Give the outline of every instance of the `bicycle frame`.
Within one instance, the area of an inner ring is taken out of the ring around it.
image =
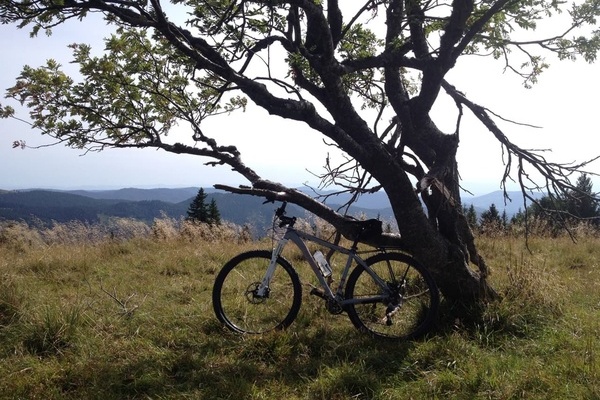
[[[415,338],[427,332],[432,326],[439,304],[439,294],[432,275],[403,249],[394,247],[378,246],[366,251],[358,250],[360,241],[376,239],[382,234],[381,220],[367,220],[348,224],[345,228],[352,237],[351,245],[343,247],[337,242],[332,242],[295,228],[296,216],[286,216],[286,200],[274,212],[273,226],[285,229],[281,237],[273,238],[272,250],[254,250],[239,254],[225,264],[215,279],[213,290],[213,308],[218,319],[232,331],[240,333],[260,333],[289,327],[299,314],[303,298],[302,281],[293,264],[283,257],[285,248],[290,241],[300,250],[301,256],[309,265],[316,279],[304,283],[312,288],[309,293],[324,301],[325,309],[332,315],[346,313],[353,325],[359,330],[377,338],[405,340]],[[346,257],[345,265],[336,267],[334,284],[331,276],[332,270],[324,267],[321,252],[340,253],[342,259]],[[315,245],[322,249],[313,255],[310,249],[314,250]]]
[[[349,249],[335,244],[308,233],[297,230],[292,226],[287,225],[285,234],[277,243],[273,250],[269,266],[261,283],[257,291],[257,296],[265,296],[277,264],[277,259],[282,253],[289,240],[296,245],[301,252],[304,258],[309,264],[314,274],[317,278],[324,293],[325,298],[337,302],[341,307],[349,304],[370,303],[380,300],[387,296],[388,290],[387,284],[375,273],[357,253],[357,241]],[[344,267],[341,273],[339,284],[334,292],[323,275],[316,261],[304,241],[309,241],[348,256]],[[355,299],[345,299],[343,291],[346,281],[351,269],[353,261],[355,261],[364,268],[373,279],[383,290],[384,294],[367,298]]]

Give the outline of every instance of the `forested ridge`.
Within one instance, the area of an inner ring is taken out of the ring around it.
[[[183,215],[188,205],[186,201],[178,203],[170,203],[156,200],[134,201],[128,201],[117,199],[96,199],[80,195],[44,190],[33,190],[31,191],[9,191],[0,193],[0,219],[11,220],[23,220],[29,222],[35,219],[44,222],[54,221],[59,222],[65,222],[73,220],[78,220],[93,223],[104,217],[127,217],[147,221],[151,221],[162,214],[172,217]]]
[[[95,223],[111,217],[130,218],[152,223],[155,218],[167,217],[177,219],[184,218],[194,195],[182,201],[175,202],[152,199],[158,195],[152,190],[145,191],[147,200],[128,200],[127,198],[143,198],[140,192],[119,193],[114,191],[79,191],[75,193],[49,190],[23,190],[21,191],[0,191],[0,221],[7,220],[24,221],[28,223],[61,223],[75,220],[90,223]],[[263,205],[262,199],[224,193],[214,193],[207,193],[207,200],[210,201],[214,198],[224,220],[240,225],[249,224],[259,229],[265,229],[272,216],[272,205]],[[185,189],[170,189],[174,193],[168,194],[169,189],[163,189],[157,197],[176,199],[186,194]],[[298,215],[305,215],[302,210],[291,208]],[[106,198],[110,193],[119,198],[115,199]]]
[[[22,220],[28,222],[35,220],[47,223],[52,221],[61,222],[76,220],[94,223],[104,218],[119,217],[138,219],[150,223],[156,218],[163,216],[174,218],[185,217],[188,208],[198,188],[162,188],[148,189],[127,188],[115,190],[78,190],[68,191],[46,190],[22,190],[14,191],[0,190],[0,220]],[[272,217],[273,205],[263,205],[263,199],[221,192],[206,188],[207,201],[215,200],[224,220],[238,224],[251,224],[260,228],[267,225]],[[511,203],[504,204],[501,190],[465,200],[466,205],[473,205],[478,214],[484,212],[491,204],[495,204],[500,211],[505,210],[509,216],[515,214],[522,203],[518,196],[513,196]],[[388,202],[380,196],[364,197],[352,211],[354,215],[363,215],[373,218],[390,219],[391,213]],[[302,216],[306,213],[298,208],[290,208],[296,216]],[[342,203],[344,199],[331,198],[330,202],[334,201]]]

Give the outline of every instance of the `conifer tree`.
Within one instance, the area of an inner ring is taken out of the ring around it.
[[[576,189],[571,191],[569,196],[565,199],[566,207],[566,211],[578,218],[592,218],[597,217],[600,215],[598,203],[594,197],[595,194],[592,191],[592,183],[590,178],[586,173],[581,174],[576,183]]]
[[[219,225],[221,222],[221,217],[214,197],[207,205],[207,196],[202,187],[200,188],[196,196],[189,206],[186,219],[189,221],[206,223]]]
[[[221,216],[216,204],[216,200],[213,198],[208,206],[208,216],[207,214],[208,223],[213,224],[220,225],[221,221]]]
[[[473,229],[477,227],[477,213],[473,204],[472,203],[468,209],[465,206],[464,213],[465,211],[465,216],[470,227]]]
[[[189,206],[187,213],[187,220],[195,222],[208,222],[208,207],[206,203],[206,195],[203,189],[204,188],[200,188],[196,196]]]
[[[502,226],[503,222],[502,218],[495,204],[491,204],[488,210],[484,211],[481,216],[481,226],[487,226],[491,227],[495,226],[498,227]]]

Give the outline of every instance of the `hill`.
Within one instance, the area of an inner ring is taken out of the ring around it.
[[[65,193],[75,194],[96,199],[119,200],[134,201],[143,201],[154,200],[173,203],[180,203],[194,197],[200,188],[192,187],[185,188],[156,188],[150,189],[130,188],[126,188],[115,190],[74,190],[66,191]],[[206,193],[214,192],[214,189],[205,189]]]
[[[198,192],[198,188],[188,187],[187,188],[159,189],[149,189],[127,188],[116,190],[100,190],[94,191],[80,190],[67,192],[97,199],[116,199],[134,201],[155,200],[176,203],[185,201],[189,203]],[[476,196],[464,194],[462,200],[465,206],[473,205],[479,214],[489,208],[494,203],[500,212],[505,211],[510,217],[520,210],[524,209],[523,198],[521,191],[507,191],[508,199],[504,199],[504,192],[499,190],[487,194]],[[353,208],[353,213],[363,213],[371,216],[384,215],[391,218],[391,206],[385,193],[379,192],[361,196]],[[210,188],[204,188],[205,193],[209,195],[209,200],[213,196],[223,202],[229,202],[228,196],[237,196]],[[331,205],[343,204],[349,200],[350,196],[346,193],[329,197],[326,202]],[[239,206],[242,200],[231,200],[232,206]],[[246,205],[259,205],[263,201],[259,199]],[[535,197],[540,198],[544,194],[538,193]],[[309,194],[313,193],[309,190],[301,189]]]
[[[111,217],[124,217],[137,219],[150,223],[156,218],[165,216],[178,219],[185,216],[189,205],[199,190],[192,187],[172,189],[143,189],[129,188],[117,190],[95,191],[85,190],[69,191],[33,190],[9,191],[0,191],[0,220],[41,221],[45,223],[78,220],[93,223]],[[207,188],[207,201],[215,200],[223,219],[239,225],[248,224],[260,232],[270,226],[275,205],[271,204],[263,204],[264,199],[258,197],[239,195]],[[498,191],[481,196],[463,199],[466,208],[473,204],[479,214],[494,203],[500,212],[505,211],[510,216],[523,208],[521,192],[510,192],[511,201],[504,204],[503,192]],[[378,193],[362,197],[350,211],[353,216],[364,215],[368,218],[379,218],[385,221],[392,219],[392,211],[385,193]],[[342,204],[349,198],[345,194],[328,198],[327,203],[333,207],[337,204]],[[290,204],[289,214],[301,217],[305,215],[305,211]]]
[[[12,191],[0,193],[0,219],[11,220],[23,220],[27,222],[37,220],[47,223],[54,221],[59,222],[65,222],[73,220],[78,220],[93,223],[107,217],[127,217],[146,221],[150,221],[164,214],[171,216],[181,215],[188,208],[180,203],[176,204],[154,200],[132,201],[124,201],[117,199],[96,199],[81,195],[56,191],[42,190],[32,190],[30,191]]]

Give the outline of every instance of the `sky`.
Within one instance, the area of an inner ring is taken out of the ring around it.
[[[459,63],[448,76],[449,81],[475,102],[510,120],[541,127],[537,128],[498,122],[509,138],[524,148],[551,149],[546,158],[559,162],[583,161],[600,154],[597,101],[600,85],[598,66],[580,61],[551,62],[551,68],[542,75],[538,84],[531,89],[524,89],[516,77],[502,69],[502,65],[485,58],[473,58]],[[207,160],[192,156],[170,154],[163,151],[132,149],[111,149],[93,154],[60,146],[20,149],[12,149],[13,141],[24,140],[30,148],[51,142],[24,123],[13,119],[0,119],[0,189],[8,190],[32,188],[67,189],[113,189],[127,187],[209,187],[217,183],[235,185],[249,183],[226,167],[203,166]],[[321,173],[325,157],[329,151],[318,134],[296,122],[270,116],[263,110],[251,108],[245,113],[213,120],[207,131],[219,129],[226,143],[236,144],[241,151],[244,162],[265,178],[292,186],[318,183],[313,173]],[[67,45],[74,42],[91,44],[93,48],[101,49],[106,29],[101,22],[74,22],[55,28],[52,36],[41,35],[31,40],[28,30],[0,24],[0,76],[1,104],[17,107],[18,116],[26,118],[26,111],[4,97],[5,90],[13,85],[23,65],[40,66],[51,57],[67,67],[72,55]],[[463,187],[476,194],[484,194],[499,189],[503,170],[501,147],[487,130],[475,123],[466,110],[463,123],[458,158]],[[444,131],[454,132],[456,111],[452,103],[447,100],[440,103],[434,111],[435,120]],[[600,174],[600,163],[596,162],[587,169]],[[594,189],[599,191],[600,182],[594,178]]]

